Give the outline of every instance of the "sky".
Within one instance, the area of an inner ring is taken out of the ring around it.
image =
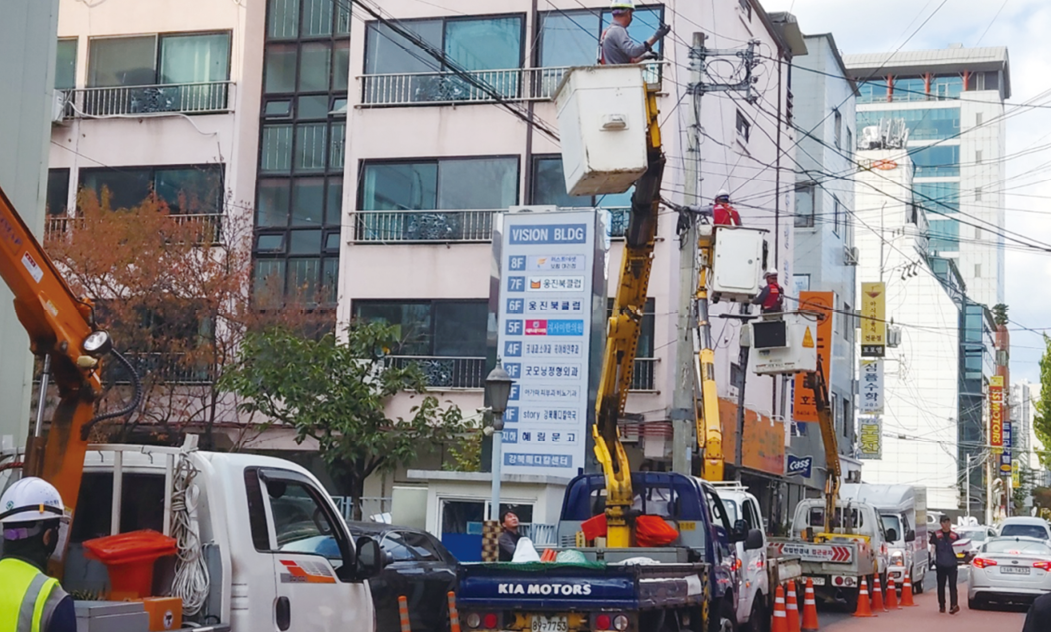
[[[1051,73],[1051,3],[1046,0],[842,0],[760,0],[768,12],[791,11],[805,34],[832,33],[842,54],[871,53],[945,48],[956,42],[966,47],[985,46],[1008,46],[1011,70],[1012,96],[1006,108],[1031,101],[1045,108],[1029,108],[1007,120],[1007,156],[1032,148],[1033,152],[1007,161],[1006,228],[1046,245],[1047,253],[1008,247],[1006,251],[1006,302],[1009,307],[1011,338],[1011,379],[1039,382],[1039,361],[1043,350],[1042,329],[1051,329],[1051,143],[1051,91]]]

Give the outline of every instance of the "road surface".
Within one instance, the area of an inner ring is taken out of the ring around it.
[[[854,618],[851,613],[819,610],[820,632],[1020,632],[1025,618],[1025,608],[977,611],[968,609],[966,596],[968,571],[966,567],[961,567],[959,575],[959,596],[961,611],[955,615],[938,613],[935,573],[930,572],[923,585],[931,589],[913,598],[918,606],[889,612],[882,612],[875,618]]]

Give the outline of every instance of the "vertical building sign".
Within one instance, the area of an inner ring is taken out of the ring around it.
[[[859,412],[863,414],[883,414],[884,405],[883,358],[875,359],[861,359],[861,375]]]
[[[861,356],[882,358],[885,354],[886,330],[885,284],[881,282],[861,283],[862,292],[861,315]]]
[[[882,458],[882,422],[880,417],[868,417],[866,418],[859,418],[859,459],[866,460],[878,460]]]
[[[1012,426],[1011,421],[1003,420],[1003,451],[1000,456],[1000,471],[1003,476],[1012,475]]]
[[[989,440],[993,455],[998,459],[1002,454],[1004,444],[1003,395],[1003,376],[991,376],[989,386],[990,410],[990,419]]]
[[[818,313],[816,342],[819,365],[822,369],[827,384],[831,384],[831,361],[833,332],[832,323],[834,304],[834,292],[805,291],[799,294],[799,310]],[[817,422],[818,418],[812,390],[804,384],[805,376],[797,373],[794,381],[793,418],[794,422]]]
[[[596,289],[594,266],[605,264],[597,254],[606,243],[599,230],[605,230],[597,212],[553,212],[507,213],[503,219],[499,253],[500,277],[498,309],[498,353],[505,369],[515,381],[504,419],[503,468],[505,473],[536,474],[572,477],[584,464],[589,415],[589,380],[592,352],[591,338],[595,291],[605,292],[604,282]]]

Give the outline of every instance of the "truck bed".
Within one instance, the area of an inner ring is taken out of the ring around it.
[[[457,601],[464,608],[474,607],[536,612],[595,611],[611,608],[630,610],[645,610],[658,607],[671,608],[702,603],[704,596],[704,580],[709,570],[704,563],[685,563],[630,565],[614,565],[592,562],[581,564],[540,563],[517,564],[511,563],[490,563],[466,564],[461,567]]]

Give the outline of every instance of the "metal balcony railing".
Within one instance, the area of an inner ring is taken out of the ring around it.
[[[209,246],[220,245],[222,241],[223,214],[172,214],[171,216],[179,226],[191,225],[197,229],[195,243]],[[83,218],[61,215],[49,215],[46,220],[45,229],[45,240],[51,240],[71,237],[76,230],[82,226],[84,222]]]
[[[414,363],[423,373],[428,387],[434,389],[483,389],[486,376],[486,359],[482,357],[408,356],[390,356],[388,359],[392,366],[401,368]]]
[[[220,113],[229,111],[233,81],[197,83],[83,88],[64,91],[65,97],[63,118],[127,116],[175,113]]]
[[[655,391],[655,372],[656,366],[659,361],[659,358],[636,358],[632,378],[631,391]]]
[[[124,354],[135,369],[140,378],[149,380],[156,383],[161,382],[171,385],[210,385],[214,380],[209,369],[197,366],[183,353],[145,352],[129,352]],[[103,381],[112,384],[129,384],[131,380],[124,366],[110,359],[103,367]]]
[[[359,77],[362,87],[362,106],[443,105],[453,104],[494,102],[498,99],[512,101],[549,100],[553,98],[559,84],[570,67],[547,67],[468,71],[465,76],[449,71],[422,73],[397,73],[364,75]],[[646,82],[659,84],[661,80],[661,63],[646,64]]]
[[[453,242],[466,243],[491,241],[493,221],[494,210],[482,210],[414,211],[357,211],[355,222],[355,241],[359,243],[444,243]]]

